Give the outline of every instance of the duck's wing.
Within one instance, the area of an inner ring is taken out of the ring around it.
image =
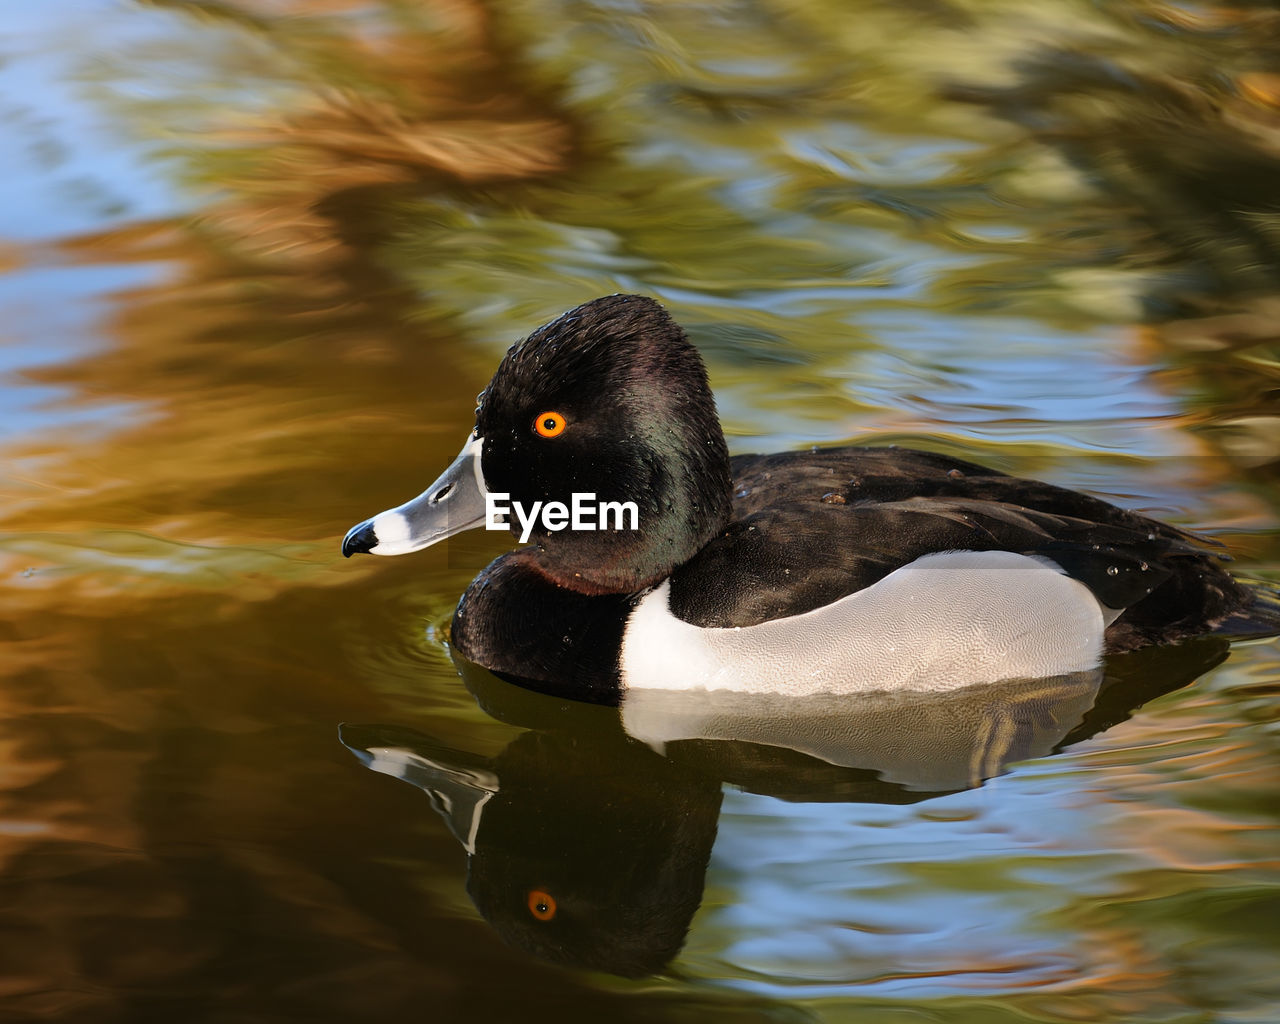
[[[767,456],[746,456],[735,460],[735,520],[672,578],[672,611],[681,618],[704,626],[743,626],[812,610],[866,587],[924,555],[942,551],[1012,551],[1048,557],[1085,584],[1109,607],[1127,609],[1107,635],[1113,650],[1197,634],[1240,607],[1247,597],[1198,539],[1181,530],[1074,491],[1012,477],[949,457],[900,449],[845,448]]]
[[[734,519],[740,519],[759,511],[818,500],[839,504],[880,503],[927,497],[966,499],[1008,505],[1101,524],[1115,525],[1203,547],[1217,544],[1173,526],[1118,507],[1091,495],[1035,480],[1016,477],[980,465],[941,454],[893,447],[843,447],[810,451],[738,456],[731,460],[734,488]]]

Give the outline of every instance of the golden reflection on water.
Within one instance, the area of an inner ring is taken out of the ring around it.
[[[94,214],[83,230],[0,240],[0,269],[21,289],[34,273],[64,274],[64,302],[89,320],[93,346],[64,355],[51,306],[3,384],[13,395],[50,388],[37,428],[4,430],[0,554],[5,604],[0,696],[0,875],[10,891],[0,997],[37,1020],[219,1008],[325,1019],[396,1012],[416,999],[460,1020],[510,1010],[487,982],[497,972],[545,995],[537,1013],[589,1019],[822,1010],[760,966],[735,1003],[716,982],[738,937],[710,923],[685,978],[669,988],[610,988],[527,961],[483,930],[459,892],[460,855],[448,836],[417,822],[411,796],[372,787],[335,743],[335,724],[347,719],[413,722],[470,750],[499,750],[509,737],[457,684],[439,638],[457,593],[502,542],[483,537],[409,560],[341,562],[336,541],[351,523],[416,493],[460,446],[477,394],[506,343],[561,309],[608,290],[643,290],[668,300],[707,353],[730,434],[739,450],[871,437],[929,444],[1132,498],[1183,521],[1217,524],[1250,573],[1277,572],[1277,413],[1277,88],[1270,65],[1280,21],[1266,8],[1132,4],[848,6],[819,2],[615,6],[300,1],[142,5],[111,14],[102,31],[137,27],[139,36],[78,65],[76,104],[182,196],[183,214]],[[1225,668],[1068,752],[980,792],[975,829],[998,829],[999,795],[1044,789],[1046,839],[985,854],[1010,863],[1011,933],[1057,937],[1059,958],[993,946],[989,957],[953,943],[917,969],[847,961],[827,980],[847,998],[861,985],[896,1013],[912,1003],[889,975],[917,981],[920,1005],[946,1021],[977,1020],[994,999],[1014,1018],[1074,1019],[1082,1004],[1134,1020],[1228,1004],[1252,1013],[1268,995],[1227,926],[1272,951],[1275,928],[1257,924],[1274,882],[1274,742],[1263,728],[1280,662],[1273,647],[1242,648]],[[977,862],[933,866],[898,896],[904,908],[982,887]],[[1082,818],[1049,883],[1057,803]],[[951,974],[986,977],[972,1006],[924,982]],[[72,286],[70,272],[137,270],[129,286]],[[31,44],[88,57],[63,27]],[[708,883],[732,905],[742,881],[725,872]],[[965,816],[931,804],[940,829]],[[838,913],[858,903],[835,885]],[[1165,450],[1208,457],[1162,462]]]

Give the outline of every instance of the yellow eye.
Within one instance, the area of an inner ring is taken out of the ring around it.
[[[555,899],[549,894],[541,890],[535,889],[529,891],[527,898],[527,905],[531,914],[539,921],[549,921],[555,917],[557,907]]]
[[[559,436],[566,429],[566,421],[563,415],[554,411],[548,411],[539,414],[534,421],[534,428],[537,434],[545,438],[553,438]]]

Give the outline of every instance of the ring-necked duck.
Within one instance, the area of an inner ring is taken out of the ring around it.
[[[456,460],[421,496],[353,527],[343,541],[343,553],[399,554],[417,550],[486,521],[486,496],[506,495],[525,510],[555,501],[572,510],[574,493],[593,496],[597,511],[617,502],[609,529],[556,528],[569,514],[533,523],[530,544],[496,559],[472,583],[458,605],[450,632],[455,649],[470,661],[550,693],[612,703],[630,688],[717,689],[800,694],[904,689],[937,690],[1013,678],[1041,678],[1091,669],[1103,655],[1222,630],[1259,636],[1280,631],[1280,603],[1272,592],[1232,579],[1202,541],[1184,531],[1075,491],[1007,475],[943,455],[893,448],[852,447],[729,458],[700,356],[662,306],[642,296],[614,295],[585,303],[538,329],[509,350],[479,401],[474,429]],[[634,502],[636,529],[622,510]]]

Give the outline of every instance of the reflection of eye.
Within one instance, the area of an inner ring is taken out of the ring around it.
[[[554,918],[557,910],[556,900],[548,893],[537,889],[529,890],[527,898],[527,905],[531,914],[539,921],[549,921]]]
[[[545,438],[553,438],[560,435],[566,429],[566,421],[563,415],[554,411],[540,413],[535,419],[534,428],[537,434]]]

